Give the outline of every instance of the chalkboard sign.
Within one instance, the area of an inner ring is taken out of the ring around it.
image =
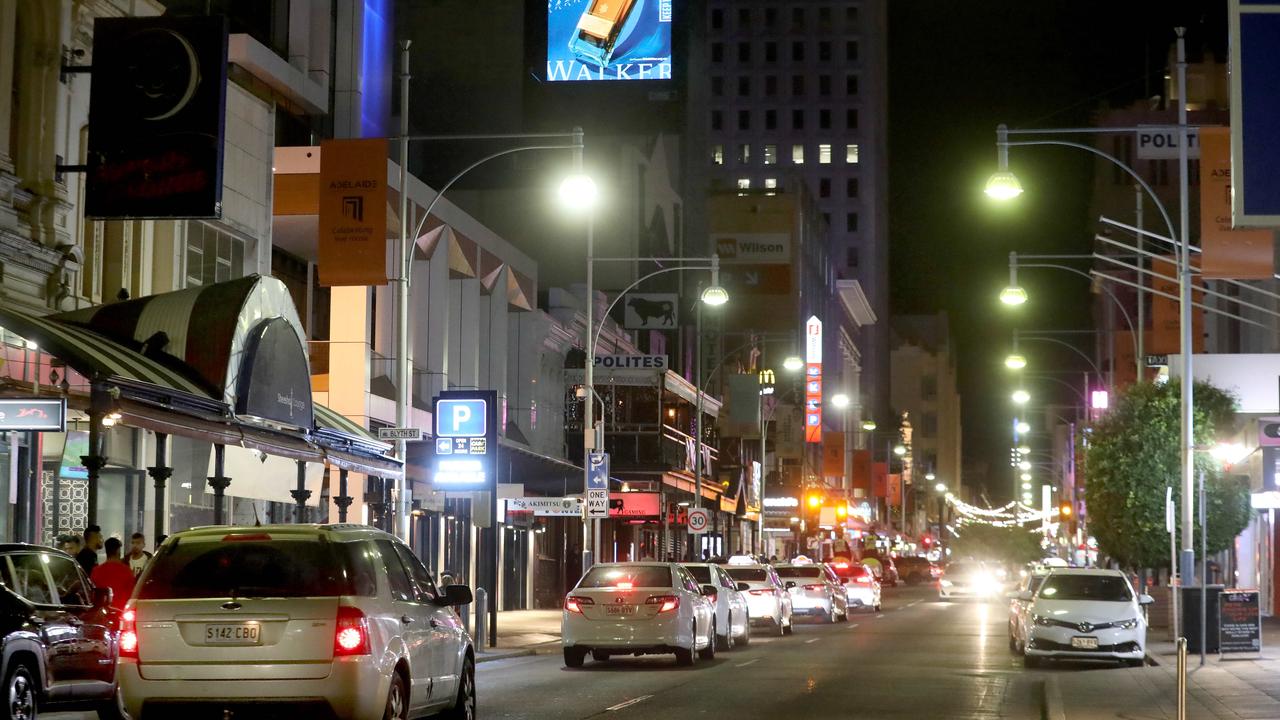
[[[1261,653],[1261,630],[1259,600],[1259,592],[1255,590],[1231,590],[1222,590],[1219,603],[1220,620],[1219,625],[1219,652],[1223,654],[1232,653]]]

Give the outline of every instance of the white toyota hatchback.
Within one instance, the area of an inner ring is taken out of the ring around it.
[[[367,526],[346,524],[200,528],[174,534],[165,542],[140,579],[122,620],[118,674],[128,711],[136,720],[214,714],[225,718],[276,706],[281,714],[360,720],[404,719],[442,710],[451,718],[475,717],[474,648],[454,608],[472,601],[469,587],[456,585],[438,589],[424,565],[396,537]]]
[[[603,563],[592,566],[565,599],[562,621],[562,642],[565,665],[572,668],[581,667],[588,653],[597,661],[606,661],[613,655],[675,654],[678,664],[691,665],[699,658],[714,659],[716,627],[714,606],[692,575],[678,563],[630,563]]]
[[[1030,620],[1025,633],[1024,663],[1033,668],[1046,659],[1090,660],[1113,660],[1138,667],[1144,663],[1147,622],[1141,607],[1154,601],[1149,595],[1136,595],[1126,576],[1119,570],[1055,569],[1047,575],[1036,592],[1023,591],[1017,599],[1029,603],[1024,613]]]

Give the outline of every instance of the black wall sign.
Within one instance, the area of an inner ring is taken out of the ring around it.
[[[99,219],[134,218],[216,218],[221,216],[222,181],[228,33],[225,17],[191,17],[99,18],[95,20],[90,98],[86,216]]]
[[[236,387],[236,414],[249,415],[309,429],[313,426],[313,410],[309,368],[305,352],[292,326],[284,318],[274,318],[262,322],[251,331],[247,339]]]
[[[1220,616],[1219,629],[1219,650],[1221,654],[1234,653],[1261,653],[1261,632],[1259,594],[1258,590],[1223,590],[1220,596],[1219,607]]]
[[[65,430],[66,404],[65,399],[32,398],[6,398],[0,400],[0,431],[46,431],[61,432]]]

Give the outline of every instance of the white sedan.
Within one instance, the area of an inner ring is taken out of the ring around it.
[[[714,606],[690,572],[676,563],[599,563],[592,567],[566,597],[562,617],[562,642],[565,666],[572,668],[581,667],[588,653],[598,662],[606,661],[613,655],[675,654],[678,665],[692,665],[699,659],[714,659],[716,627]]]
[[[749,564],[730,564],[722,567],[738,584],[748,604],[750,618],[753,623],[767,623],[780,634],[790,634],[793,630],[793,612],[792,599],[773,567],[769,565]]]
[[[1027,667],[1034,667],[1049,659],[1088,660],[1112,660],[1139,667],[1144,663],[1147,622],[1140,607],[1154,602],[1150,596],[1136,594],[1124,574],[1117,570],[1075,569],[1056,569],[1049,573],[1035,593],[1023,592],[1018,599],[1029,603],[1025,612],[1030,621],[1027,627],[1023,660]]]
[[[750,623],[749,608],[743,592],[738,589],[737,584],[724,570],[717,565],[708,563],[695,563],[683,565],[702,586],[704,594],[715,603],[717,632],[716,641],[718,650],[731,650],[736,645],[747,645],[750,641]]]

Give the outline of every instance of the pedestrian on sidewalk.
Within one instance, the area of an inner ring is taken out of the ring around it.
[[[113,608],[122,609],[131,596],[135,581],[135,577],[129,565],[124,562],[121,557],[122,544],[119,539],[112,537],[105,540],[106,561],[93,569],[90,578],[95,586],[100,587],[111,588],[113,596],[111,602]]]
[[[131,537],[130,550],[128,557],[128,565],[133,574],[135,579],[140,576],[152,557],[152,553],[145,551],[145,535],[139,532],[134,532]]]
[[[103,548],[103,541],[100,526],[94,524],[86,527],[83,531],[83,547],[75,556],[77,561],[86,572],[91,574],[98,563],[98,550]]]

